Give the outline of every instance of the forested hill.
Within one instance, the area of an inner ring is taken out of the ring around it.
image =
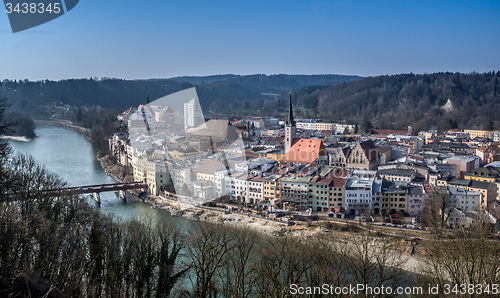
[[[318,118],[329,121],[345,120],[351,123],[358,123],[366,128],[370,122],[374,127],[403,129],[410,125],[416,131],[436,126],[442,130],[456,127],[461,128],[500,129],[499,113],[500,109],[500,71],[480,74],[439,73],[418,75],[408,74],[362,78],[355,76],[327,75],[250,75],[246,76],[232,75],[224,75],[204,77],[181,77],[169,79],[139,80],[103,79],[74,79],[58,81],[14,81],[4,80],[0,85],[0,97],[6,96],[11,104],[11,110],[36,115],[41,106],[56,102],[76,106],[99,106],[109,109],[124,109],[146,102],[147,93],[152,100],[191,87],[196,87],[202,108],[216,113],[238,115],[284,116],[288,106],[288,90],[293,90],[293,100],[297,117]],[[278,99],[263,93],[279,93]]]
[[[192,77],[188,76],[184,77],[176,77],[170,79],[177,82],[194,84],[223,83],[235,84],[252,90],[259,93],[280,93],[308,86],[331,86],[344,82],[348,83],[360,80],[363,78],[359,76],[341,75],[334,74],[316,75],[288,75],[284,74],[272,75],[257,74],[253,75],[222,75],[199,77]]]
[[[409,125],[413,126],[414,131],[420,129],[426,129],[432,126],[436,126],[441,129],[449,129],[457,126],[463,128],[470,127],[481,129],[500,129],[500,71],[480,74],[439,73],[418,75],[410,74],[370,77],[348,84],[339,84],[329,87],[307,87],[293,91],[293,102],[298,108],[298,112],[307,116],[321,118],[327,120],[347,120],[351,122],[357,122],[361,125],[368,120],[376,127],[383,128],[397,128],[402,129]],[[280,95],[280,106],[284,107],[288,94]]]
[[[279,93],[311,85],[330,85],[342,82],[351,82],[362,78],[357,76],[329,75],[250,75],[246,76],[232,75],[219,75],[221,76],[197,77],[184,77],[169,79],[135,80],[109,79],[73,79],[58,81],[41,81],[35,82],[24,80],[4,80],[0,85],[0,97],[6,96],[15,111],[30,112],[37,106],[56,102],[76,106],[99,106],[110,109],[124,109],[146,102],[147,93],[152,101],[153,100],[178,91],[192,87],[196,87],[202,107],[207,109],[211,103],[217,99],[225,103],[238,102],[245,100],[252,101],[258,99],[269,99],[270,97],[261,93]]]

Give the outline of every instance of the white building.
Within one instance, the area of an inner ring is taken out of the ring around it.
[[[214,173],[214,180],[215,194],[216,198],[218,198],[225,195],[229,195],[230,191],[230,189],[226,189],[226,177],[230,176],[232,170],[223,169],[215,172]]]
[[[184,103],[184,126],[185,130],[192,127],[196,127],[203,123],[203,116],[200,104],[198,98],[194,98],[189,101],[190,102]]]
[[[169,189],[172,184],[172,182],[168,168],[164,160],[154,159],[147,159],[145,166],[146,166],[147,178],[146,182],[147,182],[149,188],[149,192],[154,195],[158,195],[162,192]]]
[[[269,159],[257,158],[256,158],[249,160],[236,163],[235,166],[236,171],[249,172],[250,172],[255,175],[258,175],[266,171],[271,168],[276,162],[276,161]]]
[[[478,191],[471,191],[461,187],[449,187],[450,197],[450,207],[454,207],[461,210],[466,211],[480,211],[485,210],[480,206],[486,206],[484,199],[481,198],[481,193]]]
[[[374,178],[363,177],[361,178],[356,176],[354,177],[348,178],[346,185],[345,196],[346,214],[352,214],[359,215],[363,213],[366,214],[370,214],[373,207],[373,202],[372,198],[373,194],[373,188]]]
[[[174,167],[172,170],[171,177],[172,175],[172,180],[174,184],[176,192],[178,193],[182,190],[183,184],[190,188],[192,182],[191,175],[191,168],[189,167],[184,167],[180,166],[178,167]]]
[[[316,123],[312,122],[296,122],[296,126],[298,129],[307,130],[316,130]]]

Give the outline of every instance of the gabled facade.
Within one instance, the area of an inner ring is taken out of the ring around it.
[[[340,155],[338,161],[341,163],[345,161],[346,167],[355,169],[372,170],[376,170],[379,165],[378,153],[377,149],[371,140],[367,140],[357,143],[352,150],[343,149],[338,151]]]

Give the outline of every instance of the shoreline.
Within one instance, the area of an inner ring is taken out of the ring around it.
[[[64,128],[81,133],[82,133],[87,140],[89,140],[90,134],[90,129],[75,125],[69,121],[67,120],[53,120],[37,119],[33,119],[36,124],[40,123],[42,124],[46,124],[60,127]]]
[[[16,141],[25,142],[30,142],[34,140],[32,138],[28,138],[24,136],[0,136],[0,139],[12,140]]]

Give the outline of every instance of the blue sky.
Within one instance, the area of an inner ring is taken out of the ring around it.
[[[272,0],[232,1],[175,1],[81,0],[73,10],[53,21],[20,33],[12,34],[6,13],[0,13],[0,79],[59,79],[89,77],[112,77],[128,79],[159,78],[188,75],[277,73],[298,74],[324,74],[329,73],[368,76],[403,73],[429,73],[442,71],[477,72],[500,70],[500,1],[407,1],[403,0],[391,1],[291,1]]]

